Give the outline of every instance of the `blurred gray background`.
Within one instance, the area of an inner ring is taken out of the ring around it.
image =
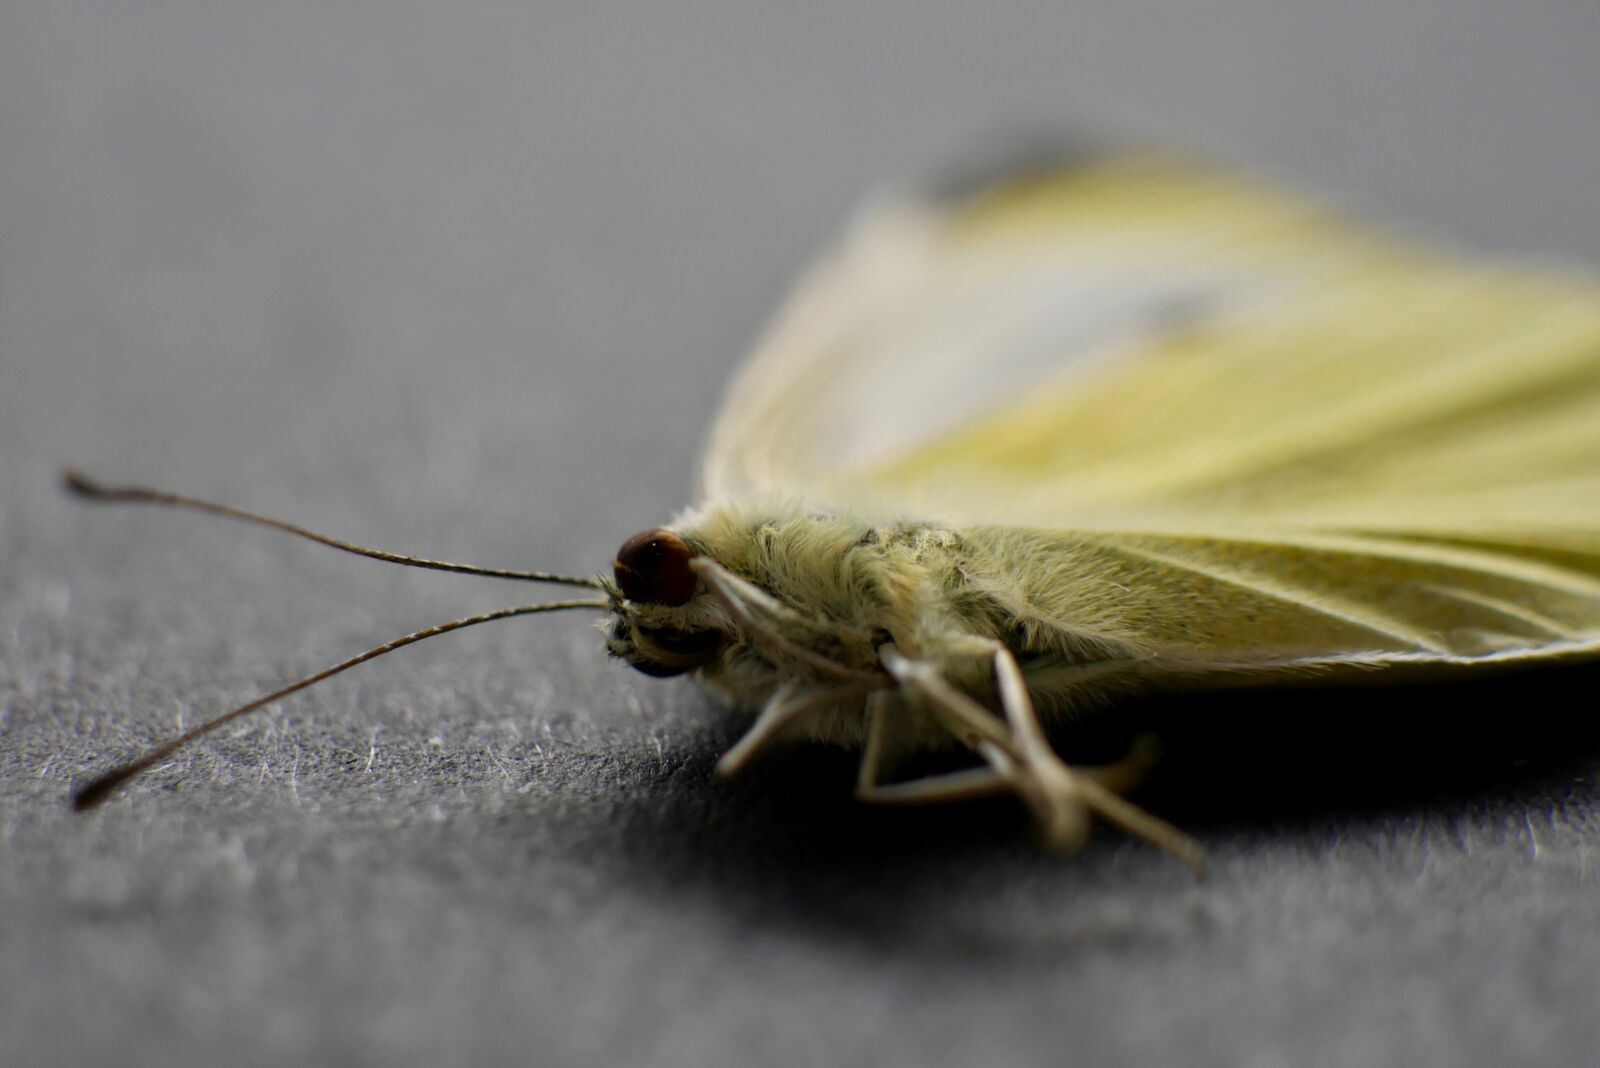
[[[173,730],[386,637],[524,595],[501,584],[389,569],[213,519],[71,503],[53,481],[62,465],[222,498],[393,549],[509,566],[596,570],[625,536],[686,504],[702,430],[752,334],[865,190],[1015,129],[1076,122],[1189,146],[1311,184],[1374,216],[1465,245],[1600,264],[1600,7],[1582,2],[932,4],[0,3],[0,1061],[11,1064],[1213,1064],[1217,1065],[1594,1063],[1600,912],[1588,852],[1600,811],[1583,746],[1543,743],[1553,724],[1462,757],[1413,736],[1395,748],[1291,697],[1203,730],[1155,803],[1213,849],[1209,880],[1111,834],[1068,862],[1036,853],[1012,807],[881,813],[850,804],[848,757],[793,753],[728,786],[708,774],[739,724],[684,682],[659,683],[606,663],[588,617],[532,619],[441,639],[331,682],[215,737],[86,819],[66,811],[69,784]],[[1360,698],[1449,734],[1473,694]],[[1325,745],[1355,737],[1389,764],[1324,760],[1312,789],[1294,787]],[[1533,679],[1498,694],[1518,723],[1561,689]],[[1436,776],[1470,757],[1483,776]]]

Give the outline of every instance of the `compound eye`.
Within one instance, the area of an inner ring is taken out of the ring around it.
[[[662,527],[636,534],[625,542],[619,550],[614,565],[615,580],[626,598],[639,603],[677,606],[685,604],[692,598],[696,585],[696,576],[688,564],[693,555],[687,544],[675,533]]]

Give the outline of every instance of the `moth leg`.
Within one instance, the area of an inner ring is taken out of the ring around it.
[[[1051,847],[1070,851],[1081,846],[1087,838],[1089,823],[1087,807],[1073,790],[1050,789],[1037,771],[1038,758],[1023,745],[1014,725],[999,721],[992,712],[949,683],[933,665],[909,660],[889,646],[879,653],[886,670],[907,689],[918,694],[958,740],[984,758],[989,765],[984,782],[1014,792],[1030,807]],[[912,794],[929,801],[942,793],[937,783],[918,792],[915,782],[899,792],[898,800],[909,800]],[[1058,780],[1070,775],[1057,759]],[[962,779],[957,785],[962,791],[972,786],[971,779]]]
[[[1125,801],[1096,776],[1067,767],[1046,740],[1020,668],[1011,652],[1003,647],[994,652],[994,667],[998,693],[1008,722],[1025,757],[1025,772],[1053,803],[1052,809],[1089,809],[1129,833],[1155,844],[1198,872],[1203,871],[1204,851],[1198,843],[1170,824]],[[1068,815],[1067,822],[1058,828],[1055,821],[1061,819],[1052,812],[1052,822],[1044,827],[1052,842],[1070,848],[1078,843],[1070,836],[1075,830]],[[1137,766],[1130,761],[1123,761],[1124,766],[1112,765],[1105,772],[1106,777],[1125,776]],[[1131,760],[1149,760],[1148,756],[1135,753]]]
[[[856,795],[859,800],[870,803],[900,804],[938,803],[992,796],[1015,789],[1011,778],[992,767],[977,768],[900,783],[884,784],[881,779],[886,748],[890,694],[873,694],[869,704],[867,736],[857,780]]]
[[[867,733],[862,757],[858,770],[856,792],[858,798],[863,798],[879,785],[886,746],[886,735],[888,727],[888,710],[889,694],[881,691],[869,698],[867,709]]]
[[[905,782],[858,787],[856,796],[862,801],[881,804],[906,804],[939,803],[990,797],[1015,791],[1016,785],[1013,780],[989,767],[981,767],[926,777]]]
[[[718,761],[715,770],[718,775],[728,777],[740,771],[762,750],[768,747],[784,729],[803,715],[834,702],[847,700],[860,696],[861,687],[847,686],[802,691],[792,687],[783,687],[768,700],[749,729]]]
[[[891,647],[886,647],[879,653],[883,666],[896,681],[927,699],[935,712],[939,714],[956,738],[969,748],[978,751],[981,743],[987,743],[1019,764],[1023,762],[1024,754],[1011,731],[987,709],[969,696],[952,686],[934,666],[910,660]]]
[[[943,717],[956,737],[986,759],[993,783],[1011,789],[1030,807],[1049,846],[1069,851],[1081,847],[1087,839],[1091,812],[1171,853],[1197,871],[1201,870],[1204,850],[1182,832],[1119,797],[1100,778],[1129,781],[1136,765],[1108,768],[1100,775],[1084,774],[1066,765],[1048,744],[1018,664],[1009,651],[1000,646],[994,653],[994,672],[1006,722],[1001,723],[983,706],[948,683],[934,666],[910,661],[889,647],[881,653],[885,669],[904,686],[918,693]],[[929,799],[974,787],[978,777],[972,776],[943,791],[936,784],[919,792],[909,783],[907,793]]]
[[[781,618],[781,611],[765,593],[738,576],[705,557],[695,557],[688,562],[691,569],[705,581],[709,590],[736,621],[747,630],[762,636],[764,644],[809,667],[822,676],[874,687],[884,686],[884,680],[878,675],[840,665],[790,640],[768,619]],[[767,618],[758,618],[758,610],[765,613]]]
[[[1141,735],[1135,739],[1128,753],[1124,758],[1108,764],[1087,766],[1073,765],[1076,775],[1092,780],[1110,792],[1122,796],[1131,792],[1144,782],[1155,765],[1160,751],[1160,744],[1154,735]]]

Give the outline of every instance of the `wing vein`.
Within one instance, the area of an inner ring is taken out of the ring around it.
[[[1107,540],[1096,540],[1099,546],[1119,555],[1128,556],[1167,566],[1274,601],[1290,605],[1371,633],[1406,647],[1438,653],[1449,652],[1446,646],[1430,638],[1420,630],[1390,615],[1364,611],[1349,600],[1321,590],[1313,591],[1281,585],[1258,576],[1201,564],[1171,553]]]

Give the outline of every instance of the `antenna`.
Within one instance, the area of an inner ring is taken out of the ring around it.
[[[179,749],[232,721],[323,680],[378,657],[423,640],[475,625],[524,615],[580,608],[608,609],[611,603],[605,600],[576,600],[551,602],[502,609],[433,626],[384,643],[207,721],[150,750],[142,756],[107,771],[74,792],[72,801],[75,811],[83,812],[99,806],[122,784],[163,760]]]
[[[95,502],[144,503],[183,508],[221,516],[285,532],[349,553],[396,564],[440,571],[522,581],[550,583],[594,589],[605,589],[598,579],[554,574],[540,571],[500,569],[427,559],[388,552],[347,542],[283,521],[244,511],[230,506],[150,488],[126,486],[104,486],[71,469],[63,473],[64,488],[78,496]]]
[[[73,793],[73,807],[79,813],[103,803],[121,785],[196,740],[230,722],[339,673],[419,641],[475,625],[525,615],[580,608],[609,609],[609,599],[548,602],[501,609],[440,624],[391,640],[207,721],[148,751],[142,756],[106,771]],[[73,470],[63,472],[63,486],[75,495],[96,502],[157,504],[209,513],[292,534],[344,552],[401,565],[455,573],[532,582],[551,583],[604,591],[605,587],[597,578],[558,575],[539,571],[497,569],[396,554],[346,542],[300,526],[214,502],[144,487],[102,485]]]

